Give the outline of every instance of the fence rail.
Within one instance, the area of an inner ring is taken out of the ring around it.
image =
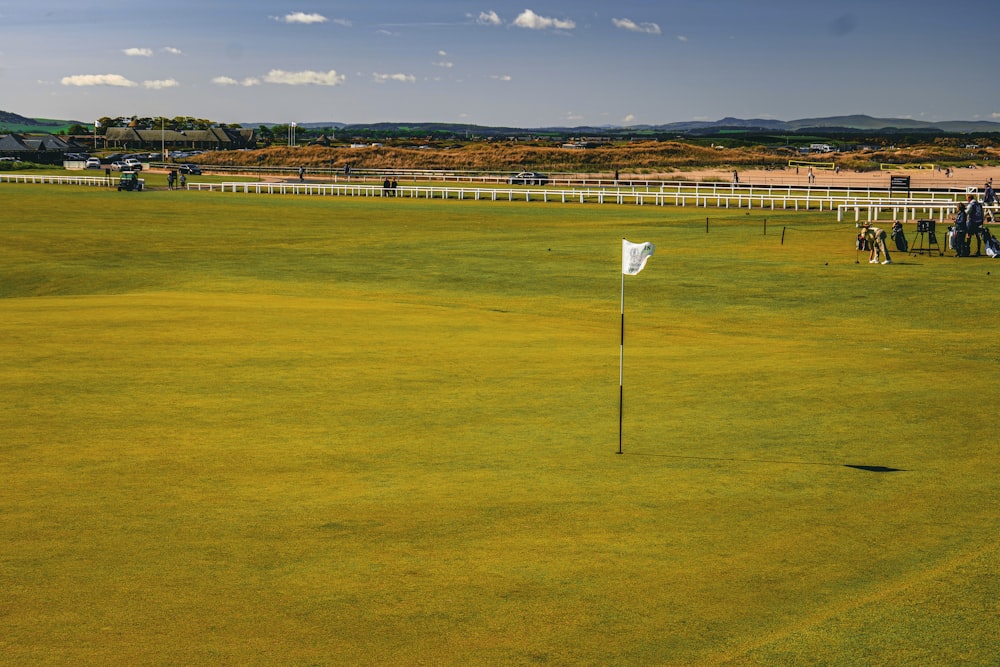
[[[64,176],[29,174],[0,174],[0,182],[19,183],[74,185],[105,187],[116,187],[119,181],[116,177],[109,178],[104,176]]]
[[[249,194],[333,196],[488,201],[505,201],[616,204],[620,205],[735,208],[744,209],[837,211],[839,220],[843,220],[844,210],[866,208],[875,215],[884,210],[931,214],[936,210],[942,216],[956,207],[958,193],[941,193],[925,198],[901,198],[879,197],[877,191],[869,191],[872,196],[852,195],[829,188],[819,189],[788,186],[732,186],[720,184],[664,183],[655,188],[604,188],[582,187],[562,189],[546,188],[498,188],[442,185],[436,186],[405,185],[387,189],[382,186],[361,184],[327,184],[288,182],[251,182],[189,183],[187,189]]]
[[[275,182],[260,181],[256,182],[187,182],[186,189],[227,193],[356,197],[395,197],[419,199],[580,203],[747,209],[836,211],[839,222],[853,210],[855,222],[860,222],[863,211],[868,222],[878,221],[883,214],[890,212],[893,220],[912,220],[920,218],[945,219],[954,214],[958,202],[964,199],[964,192],[946,191],[921,193],[920,197],[894,198],[891,191],[869,187],[859,188],[683,182],[650,182],[642,185],[620,186],[526,187],[488,187],[468,185],[404,185],[388,189],[381,185],[354,182],[328,183],[285,181]],[[116,187],[119,179],[102,176],[63,176],[28,174],[2,174],[0,182]],[[984,206],[991,220],[1000,212],[1000,205]]]
[[[837,209],[837,221],[843,221],[845,214],[853,210],[855,223],[861,222],[861,214],[864,210],[867,216],[866,222],[878,222],[882,213],[891,212],[890,220],[911,221],[922,219],[931,219],[942,221],[952,218],[957,211],[957,201],[950,204],[942,202],[916,201],[867,201],[861,202],[838,204]],[[986,222],[994,222],[1000,214],[1000,205],[983,205],[984,214]]]

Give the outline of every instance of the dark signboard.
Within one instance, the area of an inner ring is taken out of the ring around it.
[[[890,192],[896,190],[903,190],[910,191],[910,176],[890,176]]]

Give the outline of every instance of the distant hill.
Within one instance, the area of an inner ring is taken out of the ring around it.
[[[728,117],[717,121],[682,122],[659,125],[645,125],[640,128],[657,131],[692,132],[729,128],[736,129],[787,132],[800,132],[819,129],[825,130],[868,131],[908,130],[939,131],[953,133],[988,132],[1000,132],[1000,123],[988,121],[949,121],[933,122],[894,118],[880,118],[864,115],[847,115],[830,117],[801,119],[788,121],[769,119],[741,119]]]
[[[537,133],[588,135],[619,134],[637,131],[662,133],[701,134],[727,129],[749,131],[801,133],[816,130],[831,131],[898,131],[902,130],[933,131],[952,133],[1000,133],[1000,123],[989,121],[949,121],[933,122],[894,118],[880,118],[864,115],[847,115],[786,121],[771,119],[743,119],[728,117],[715,121],[689,121],[652,125],[620,126],[557,126],[528,128],[484,126],[452,123],[386,122],[359,124],[348,124],[337,122],[321,122],[299,123],[298,127],[314,129],[330,128],[339,131],[365,130],[370,131],[418,131],[430,135],[437,133],[463,134],[470,133],[480,136],[490,136]],[[275,122],[240,123],[245,127],[274,126]]]
[[[420,122],[386,122],[347,124],[334,121],[297,123],[298,127],[305,129],[330,129],[335,132],[367,131],[408,132],[412,134],[441,135],[509,136],[523,134],[594,135],[627,135],[635,132],[689,134],[709,134],[723,130],[801,133],[820,131],[827,133],[862,131],[872,132],[921,131],[964,134],[969,133],[1000,133],[1000,122],[959,120],[934,122],[895,118],[880,118],[859,114],[783,121],[774,119],[744,119],[729,117],[714,121],[687,121],[663,124],[626,126],[561,126],[526,128],[489,126],[454,123]],[[14,113],[0,110],[0,132],[57,132],[79,121],[28,118]],[[288,123],[258,122],[242,122],[241,126],[246,128],[271,127]]]
[[[39,119],[25,117],[11,112],[0,110],[0,133],[16,132],[57,133],[79,122],[71,120]]]
[[[26,126],[35,126],[42,124],[34,119],[21,116],[14,113],[0,110],[0,126],[11,126],[15,125]]]

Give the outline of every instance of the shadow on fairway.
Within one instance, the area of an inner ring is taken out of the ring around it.
[[[777,460],[728,458],[714,457],[704,457],[634,452],[630,456],[642,456],[679,459],[694,460],[720,461],[750,463],[793,465],[812,466],[845,467],[871,472],[878,473],[905,472],[907,470],[881,466],[854,464],[823,463],[819,462]]]

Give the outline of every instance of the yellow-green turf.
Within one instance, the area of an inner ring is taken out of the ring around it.
[[[155,191],[122,194],[85,188],[0,184],[0,664],[569,665],[996,665],[998,654],[998,306],[999,261],[895,253],[892,267],[856,263],[855,228],[830,214],[615,206],[361,199]],[[624,455],[618,455],[620,238],[658,245],[644,272],[625,281]]]

